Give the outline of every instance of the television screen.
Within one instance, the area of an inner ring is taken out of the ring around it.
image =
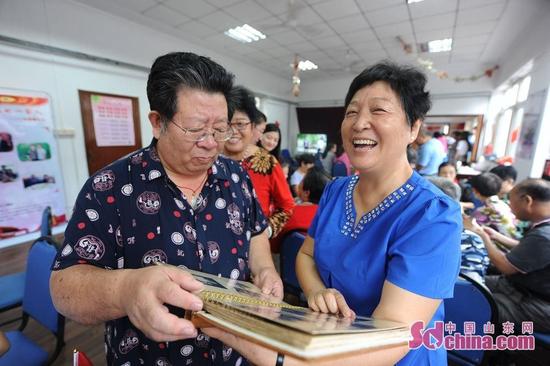
[[[304,134],[300,133],[297,137],[297,146],[296,153],[298,154],[307,153],[316,154],[319,150],[322,154],[326,148],[327,142],[327,134]]]

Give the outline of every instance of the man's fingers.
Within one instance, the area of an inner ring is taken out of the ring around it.
[[[203,289],[203,284],[195,279],[194,279],[192,275],[184,270],[174,266],[169,266],[167,265],[162,267],[173,281],[177,283],[180,287],[190,292],[194,292]]]
[[[278,281],[277,281],[274,286],[272,290],[272,295],[278,299],[282,299],[284,295],[284,292],[282,282]]]
[[[193,338],[197,336],[197,330],[191,322],[187,320],[170,313],[165,306],[161,306],[159,310],[163,310],[155,312],[148,320],[149,326],[145,329],[143,329],[149,337],[157,341],[171,341],[189,338]]]
[[[188,292],[180,287],[177,283],[173,282],[168,282],[159,289],[158,297],[161,302],[165,303],[188,310],[198,311],[202,309],[203,303],[201,299],[197,296]]]

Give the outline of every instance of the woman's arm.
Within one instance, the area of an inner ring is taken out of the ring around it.
[[[341,313],[345,316],[355,316],[355,313],[349,307],[340,292],[332,288],[326,288],[319,275],[313,258],[314,240],[308,234],[296,258],[296,274],[301,287],[308,301],[308,304],[311,309],[325,313]]]
[[[313,293],[326,289],[317,271],[313,256],[314,244],[314,239],[307,235],[296,257],[296,275],[305,296],[307,297]]]
[[[0,356],[1,356],[8,351],[10,347],[10,343],[9,341],[3,332],[3,331],[0,330]]]
[[[275,237],[282,229],[291,216],[295,205],[295,203],[280,164],[277,162],[274,166],[271,176],[272,180],[271,185],[271,198],[274,208],[268,219],[272,232],[271,237]]]

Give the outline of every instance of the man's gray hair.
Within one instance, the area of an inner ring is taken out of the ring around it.
[[[426,176],[425,178],[434,185],[447,195],[453,199],[458,202],[460,201],[461,193],[461,188],[457,184],[446,178],[437,176]]]

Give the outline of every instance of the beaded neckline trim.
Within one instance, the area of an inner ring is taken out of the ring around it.
[[[399,200],[406,197],[411,192],[415,189],[415,186],[407,182],[386,197],[374,208],[363,216],[362,217],[354,228],[355,219],[355,215],[353,211],[353,191],[358,181],[359,176],[354,176],[350,179],[345,195],[345,224],[341,229],[341,233],[356,239],[361,231],[362,231],[366,224],[373,220],[377,217],[381,215]]]

